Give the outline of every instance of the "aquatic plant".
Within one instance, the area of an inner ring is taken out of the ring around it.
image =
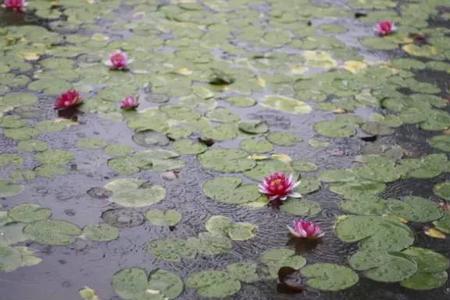
[[[293,175],[287,176],[281,172],[276,172],[264,178],[264,179],[259,186],[259,191],[264,194],[269,198],[269,201],[281,200],[282,201],[286,200],[288,197],[295,198],[299,198],[301,197],[300,193],[294,192],[294,190],[300,183],[300,181],[294,182]]]
[[[54,109],[59,110],[63,110],[72,107],[74,107],[82,103],[82,99],[78,91],[74,89],[70,89],[63,93],[59,96],[57,98],[54,105]]]
[[[297,220],[293,220],[293,226],[287,226],[288,229],[293,236],[300,238],[312,239],[316,239],[321,238],[324,234],[319,226],[312,222],[301,219]]]
[[[386,36],[392,34],[396,29],[396,27],[393,21],[387,20],[384,20],[380,21],[376,24],[374,29],[377,35],[382,36]]]
[[[128,56],[126,52],[120,50],[116,50],[110,54],[109,59],[106,63],[106,65],[110,67],[110,69],[117,70],[125,70],[128,68],[128,64],[132,61],[128,59]]]
[[[136,98],[132,96],[128,96],[122,100],[121,103],[120,108],[124,110],[133,110],[137,108],[139,106],[139,102],[137,96]]]

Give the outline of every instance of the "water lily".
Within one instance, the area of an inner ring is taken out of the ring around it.
[[[293,192],[294,190],[300,183],[300,181],[295,182],[292,175],[288,176],[281,172],[276,172],[264,178],[263,182],[258,186],[260,192],[268,196],[269,201],[281,200],[282,201],[286,200],[288,197],[295,198],[299,198],[301,197],[300,193]]]
[[[394,22],[393,22],[389,20],[384,20],[380,21],[376,24],[374,29],[377,35],[382,36],[386,36],[394,32],[396,29]]]
[[[121,101],[121,109],[126,110],[132,110],[138,107],[139,105],[139,103],[138,98],[135,98],[131,96],[129,96],[125,98]]]
[[[321,230],[319,226],[310,221],[305,221],[307,220],[299,219],[301,220],[297,220],[293,221],[293,227],[287,226],[288,229],[293,236],[300,238],[312,239],[316,239],[320,238],[325,234]]]
[[[8,9],[19,12],[24,12],[27,5],[28,4],[26,0],[4,0],[2,6],[3,7],[7,9]]]
[[[54,105],[54,109],[59,110],[63,110],[69,108],[74,107],[82,103],[82,99],[79,93],[79,92],[74,89],[70,89],[60,95],[56,100]]]
[[[111,69],[118,70],[125,70],[128,68],[128,64],[132,62],[128,58],[128,56],[126,52],[120,50],[116,50],[110,54],[109,59],[106,63]]]

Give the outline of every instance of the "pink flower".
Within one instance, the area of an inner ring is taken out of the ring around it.
[[[287,226],[288,229],[292,235],[299,238],[316,239],[320,238],[325,234],[321,231],[320,227],[312,222],[301,219],[293,221],[293,227]]]
[[[110,54],[109,59],[106,63],[111,69],[116,70],[125,70],[128,68],[128,64],[133,60],[128,60],[128,55],[124,52],[120,50],[117,50]]]
[[[82,103],[82,100],[80,95],[79,92],[74,89],[71,89],[61,94],[56,100],[54,105],[54,109],[59,110],[63,110],[72,107],[76,106]]]
[[[121,105],[120,108],[124,110],[132,110],[138,107],[139,105],[139,103],[138,98],[135,98],[131,96],[129,96],[125,98],[121,101]]]
[[[2,6],[3,7],[7,9],[8,9],[19,12],[24,12],[27,5],[27,1],[25,0],[4,0]]]
[[[283,201],[290,197],[295,198],[299,198],[302,196],[298,193],[294,192],[294,190],[300,183],[300,181],[296,182],[293,180],[293,176],[291,174],[288,178],[283,172],[275,172],[269,176],[265,177],[262,183],[258,187],[260,192],[267,195],[270,201],[279,200]]]
[[[377,35],[382,36],[386,36],[392,33],[396,30],[395,24],[392,21],[388,20],[384,20],[380,21],[376,24],[374,29]]]

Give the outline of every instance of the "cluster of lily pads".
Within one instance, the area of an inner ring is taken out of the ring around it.
[[[398,282],[405,288],[424,290],[442,287],[447,281],[448,258],[432,250],[415,246],[415,233],[408,224],[420,227],[430,238],[445,240],[450,232],[450,182],[435,183],[430,199],[411,195],[394,198],[380,196],[388,186],[399,181],[431,179],[449,172],[450,164],[447,157],[450,147],[448,101],[437,84],[420,77],[422,73],[447,78],[450,55],[448,29],[441,26],[429,28],[428,20],[449,21],[448,4],[441,0],[414,2],[347,0],[350,8],[314,4],[307,0],[265,1],[261,7],[249,1],[170,1],[157,7],[138,0],[127,3],[126,18],[114,18],[114,23],[99,33],[99,19],[109,22],[122,1],[34,1],[4,0],[4,7],[20,15],[30,14],[49,22],[52,30],[32,25],[10,26],[0,29],[0,46],[4,51],[5,64],[0,67],[0,126],[5,137],[14,141],[15,153],[0,154],[0,166],[8,178],[0,181],[0,197],[17,199],[37,177],[52,178],[79,171],[70,164],[78,160],[74,152],[54,147],[53,139],[84,123],[65,119],[35,121],[39,106],[49,107],[48,101],[58,94],[54,107],[64,117],[64,111],[76,107],[82,112],[95,114],[109,121],[125,121],[139,149],[110,140],[88,137],[78,138],[74,147],[90,153],[96,150],[113,175],[129,176],[151,172],[173,172],[173,178],[186,167],[185,157],[192,156],[212,178],[203,182],[202,189],[210,206],[217,202],[247,211],[264,207],[269,203],[281,202],[279,215],[306,218],[317,216],[322,209],[320,203],[308,199],[309,195],[326,188],[340,196],[339,208],[347,215],[338,216],[335,227],[336,236],[345,243],[357,243],[357,249],[348,259],[348,266],[326,263],[306,264],[306,258],[287,248],[267,249],[257,260],[231,264],[215,269],[191,272],[184,280],[175,272],[154,267],[150,270],[134,267],[122,269],[112,276],[113,290],[123,299],[173,299],[181,295],[185,287],[195,289],[200,296],[222,298],[236,294],[243,284],[276,279],[286,266],[309,287],[326,291],[344,290],[356,284],[361,276],[380,282]],[[105,242],[119,238],[119,228],[103,223],[80,227],[67,221],[51,219],[51,211],[34,204],[23,204],[0,213],[0,271],[9,271],[41,262],[30,249],[15,245],[28,240],[47,245],[67,245],[79,238]],[[230,217],[214,215],[205,222],[206,231],[192,237],[152,239],[145,248],[153,257],[182,265],[185,261],[229,253],[237,243],[251,242],[264,224],[236,222]],[[413,126],[427,132],[427,141],[436,154],[411,153],[394,145],[382,145],[381,149],[356,157],[353,165],[330,168],[319,160],[314,162],[290,157],[305,147],[286,114],[290,114],[315,133],[306,143],[321,155],[346,156],[347,147],[339,153],[324,152],[339,142],[378,141],[404,127]],[[115,178],[106,183],[103,190],[113,205],[137,210],[163,202],[166,196],[166,187],[148,179]],[[328,20],[356,17],[363,29],[375,25],[375,37],[369,28],[356,42],[358,46],[351,48],[339,37],[350,29]],[[149,209],[144,216],[154,226],[175,227],[185,216],[176,210]],[[285,230],[300,238],[320,238],[325,233],[315,224],[300,218]],[[369,55],[369,60],[359,53],[368,51],[390,55],[398,51],[403,57],[385,61]],[[93,290],[85,288],[80,293],[84,299],[98,299]],[[298,186],[288,174],[303,174]],[[311,120],[310,114],[326,116],[319,121]],[[134,59],[133,68],[129,68],[128,52]],[[328,21],[317,25],[315,20],[325,17]],[[107,67],[98,67],[108,55]],[[277,115],[263,112],[278,111]]]

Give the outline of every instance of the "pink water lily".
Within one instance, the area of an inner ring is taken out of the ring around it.
[[[128,59],[128,56],[126,52],[120,50],[116,50],[110,54],[109,59],[106,63],[111,69],[116,70],[126,70],[128,67],[129,63],[132,61]]]
[[[121,101],[121,109],[126,110],[132,110],[138,107],[139,105],[139,103],[138,98],[135,98],[131,96],[129,96],[125,98]]]
[[[384,20],[380,21],[376,24],[374,29],[377,35],[382,36],[386,36],[394,32],[396,29],[394,22],[393,22],[389,20]]]
[[[54,105],[54,109],[59,110],[63,110],[72,107],[74,107],[82,103],[82,99],[79,93],[79,92],[74,89],[71,89],[61,94],[56,100]]]
[[[268,196],[269,201],[274,201],[278,200],[285,201],[288,197],[295,198],[300,198],[301,194],[294,191],[294,190],[300,183],[300,181],[294,182],[293,175],[287,176],[281,172],[276,172],[264,178],[263,182],[258,186],[260,192]]]
[[[26,0],[4,0],[2,6],[3,7],[7,9],[19,12],[24,12],[27,5],[28,4]]]
[[[287,226],[288,229],[293,236],[300,238],[312,239],[316,239],[321,238],[324,234],[321,230],[319,226],[310,221],[305,221],[307,220],[299,219],[301,220],[297,220],[293,221],[293,227]]]

